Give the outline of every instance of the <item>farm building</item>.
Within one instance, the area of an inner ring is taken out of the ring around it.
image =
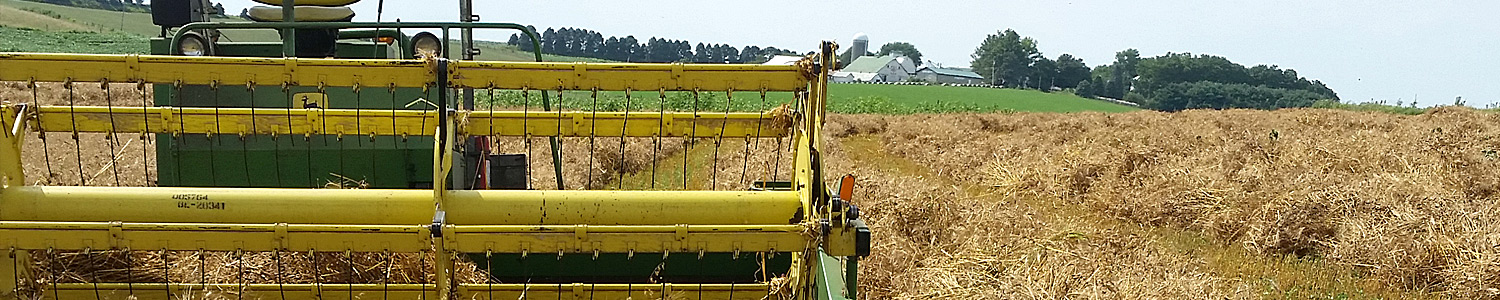
[[[915,77],[928,82],[950,84],[978,84],[984,82],[984,78],[980,75],[971,71],[959,69],[929,67],[925,66],[915,72]]]
[[[915,71],[914,64],[910,59],[900,56],[863,56],[856,59],[847,66],[833,74],[834,82],[848,82],[842,81],[846,77],[859,82],[898,82],[907,80]]]

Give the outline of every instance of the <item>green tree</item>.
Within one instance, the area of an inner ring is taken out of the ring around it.
[[[876,55],[888,55],[895,54],[904,56],[910,58],[918,66],[922,65],[922,54],[912,44],[905,42],[892,42],[882,45]]]
[[[1163,85],[1148,92],[1143,106],[1152,109],[1166,111],[1177,111],[1189,109],[1224,109],[1237,108],[1270,109],[1311,106],[1319,100],[1325,99],[1322,95],[1303,90],[1293,90],[1251,85],[1240,83],[1222,83],[1206,81],[1173,83]]]
[[[1061,54],[1056,61],[1057,65],[1056,86],[1060,88],[1077,88],[1081,83],[1086,81],[1090,78],[1091,70],[1082,60],[1069,54]]]
[[[1022,37],[1015,31],[1011,29],[987,36],[971,55],[971,66],[975,72],[986,78],[989,83],[998,85],[1013,86],[1018,86],[1023,83],[1031,66],[1040,56],[1035,39],[1027,37]]]
[[[1027,77],[1028,86],[1043,91],[1050,91],[1056,80],[1058,69],[1057,62],[1045,57],[1040,57],[1033,63],[1030,74]]]
[[[1128,91],[1129,92],[1134,85],[1134,81],[1137,75],[1137,68],[1141,61],[1140,55],[1138,50],[1131,48],[1116,53],[1116,60],[1111,66],[1108,81],[1101,95],[1107,97],[1118,99],[1123,99]]]

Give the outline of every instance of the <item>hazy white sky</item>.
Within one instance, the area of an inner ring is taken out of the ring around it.
[[[986,35],[1008,28],[1038,40],[1043,54],[1053,58],[1062,53],[1074,54],[1092,66],[1112,62],[1115,51],[1137,47],[1145,57],[1171,52],[1187,52],[1220,55],[1245,65],[1272,64],[1295,69],[1303,76],[1324,81],[1348,103],[1373,99],[1420,101],[1421,105],[1452,103],[1457,95],[1476,107],[1500,101],[1500,14],[1500,1],[1467,0],[1389,1],[1384,0],[1290,1],[1279,0],[1227,1],[1173,0],[978,1],[678,1],[525,1],[475,0],[476,12],[487,22],[511,22],[546,27],[574,27],[594,30],[606,36],[634,35],[642,40],[652,36],[700,42],[766,46],[811,51],[820,40],[835,40],[846,46],[858,31],[870,35],[872,50],[887,41],[912,42],[927,58],[952,67],[968,66],[973,50]],[[383,20],[448,21],[457,20],[457,0],[387,0]],[[377,0],[365,0],[355,5],[358,21],[375,21]],[[249,0],[223,0],[231,14],[254,3]],[[512,32],[477,32],[481,39],[505,40]]]

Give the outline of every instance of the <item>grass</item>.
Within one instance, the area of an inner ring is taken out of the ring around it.
[[[13,7],[7,6],[0,6],[0,19],[4,19],[6,26],[47,30],[72,31],[91,31],[91,27],[59,19],[44,13]]]
[[[58,53],[109,53],[113,54],[136,53],[145,53],[149,50],[148,39],[139,36],[116,32],[106,33],[71,31],[59,32],[0,26],[0,36],[5,36],[0,41],[0,52],[35,52]]]

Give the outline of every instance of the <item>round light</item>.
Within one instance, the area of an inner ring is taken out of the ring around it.
[[[191,56],[203,56],[208,55],[209,51],[208,52],[209,47],[206,41],[200,36],[196,34],[188,34],[180,37],[177,47],[178,53],[182,55]]]
[[[425,53],[431,53],[436,56],[441,56],[441,43],[435,35],[427,32],[423,32],[416,35],[412,38],[413,51],[413,55],[415,58],[419,58],[423,57]]]

